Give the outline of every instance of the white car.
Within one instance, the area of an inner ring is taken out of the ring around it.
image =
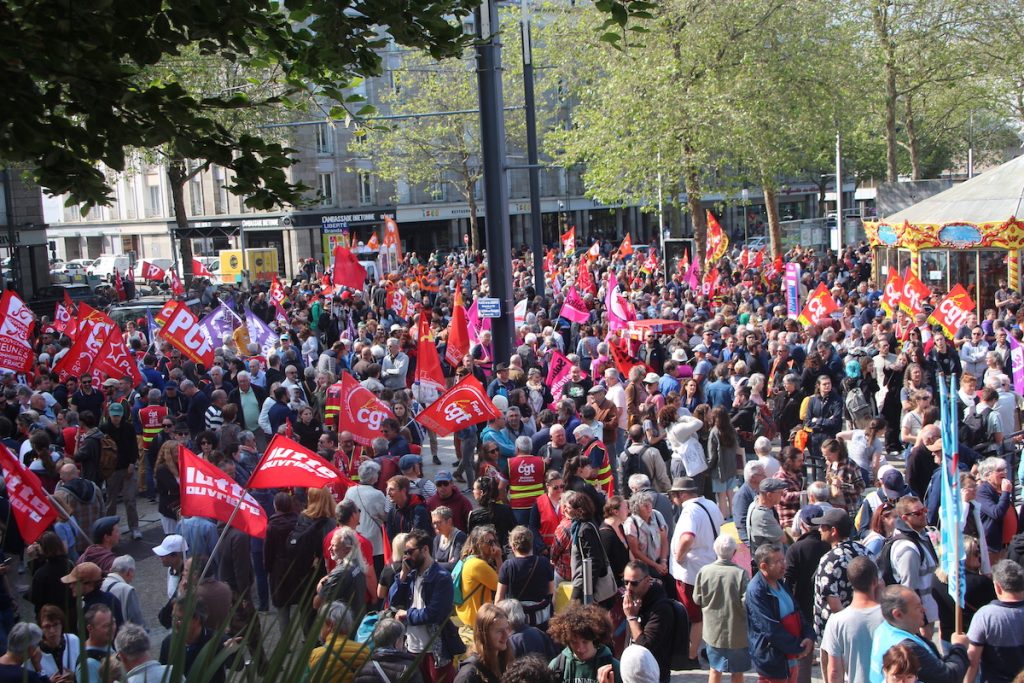
[[[103,281],[110,281],[113,277],[115,268],[120,273],[126,273],[130,266],[130,261],[128,255],[101,255],[87,270],[88,274],[99,278]]]

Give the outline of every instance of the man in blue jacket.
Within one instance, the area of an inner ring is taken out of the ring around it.
[[[401,572],[395,576],[389,595],[391,606],[398,609],[395,618],[407,625],[406,644],[409,652],[417,655],[426,651],[419,668],[424,680],[451,683],[454,679],[453,657],[466,652],[450,619],[454,606],[454,586],[451,574],[434,561],[431,554],[432,541],[429,535],[421,529],[414,529],[408,534],[403,555]]]
[[[814,647],[814,635],[812,627],[801,615],[796,602],[781,581],[785,573],[785,560],[782,546],[777,543],[769,543],[760,546],[755,553],[754,559],[758,570],[748,585],[745,602],[748,622],[749,649],[755,669],[759,675],[759,680],[784,681],[795,683],[798,671],[797,659],[812,655]]]

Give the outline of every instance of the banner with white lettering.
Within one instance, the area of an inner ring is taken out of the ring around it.
[[[295,487],[320,488],[332,484],[345,477],[318,455],[282,434],[277,434],[270,442],[263,456],[248,482],[248,487],[252,489]],[[350,487],[354,482],[348,481]]]
[[[785,263],[784,288],[786,297],[787,317],[795,319],[798,318],[800,312],[799,295],[800,291],[801,267],[800,263]]]
[[[970,294],[959,282],[939,303],[928,319],[928,324],[939,324],[948,338],[952,339],[960,328],[966,325],[969,315],[975,308],[975,303]]]
[[[182,516],[199,516],[212,518],[226,523],[231,519],[231,525],[249,535],[258,538],[265,538],[268,522],[266,513],[253,496],[216,466],[200,458],[183,446],[179,446],[180,498]],[[237,505],[238,511],[232,520],[232,513]]]
[[[8,498],[17,528],[24,542],[28,544],[34,543],[50,525],[57,521],[58,514],[56,509],[49,499],[38,477],[30,470],[5,446],[0,443],[0,468],[2,468]]]
[[[13,290],[6,290],[0,298],[0,368],[11,370],[20,373],[31,369],[34,356],[31,340],[32,330],[35,323],[35,316],[20,297]]]
[[[194,362],[203,364],[205,368],[212,368],[214,360],[214,350],[212,341],[208,337],[204,328],[199,325],[199,320],[183,302],[179,302],[168,318],[161,332],[161,338],[167,341],[173,346],[181,351],[183,355]]]
[[[415,420],[441,437],[445,437],[458,430],[487,421],[500,416],[501,412],[488,396],[482,384],[472,375],[467,375],[416,417]]]
[[[546,383],[550,390],[553,397],[556,403],[561,399],[564,386],[570,379],[571,375],[572,364],[565,355],[554,349],[549,364],[549,368]]]

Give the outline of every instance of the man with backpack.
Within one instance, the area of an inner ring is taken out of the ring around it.
[[[74,460],[81,468],[83,477],[99,486],[103,486],[104,480],[100,472],[100,463],[102,452],[102,444],[103,434],[98,428],[99,421],[96,413],[86,410],[79,414],[79,420],[83,432],[79,437],[79,444],[73,456]]]
[[[629,428],[628,434],[629,442],[625,449],[618,456],[619,479],[625,495],[629,494],[627,487],[630,476],[637,473],[647,475],[656,490],[661,493],[667,492],[672,485],[663,459],[658,449],[645,443],[644,431],[641,425],[634,425]]]
[[[892,535],[884,544],[879,557],[879,564],[881,576],[886,585],[901,584],[919,595],[924,608],[925,619],[920,633],[929,641],[933,631],[933,624],[938,618],[938,607],[932,594],[932,582],[938,563],[937,553],[926,531],[927,508],[917,496],[904,496],[896,504],[897,517]]]
[[[966,413],[961,429],[960,437],[967,445],[984,456],[991,455],[999,455],[1002,451],[1005,432],[1000,413],[996,408],[999,398],[999,392],[989,386],[982,390],[980,402]]]
[[[135,469],[138,458],[138,441],[131,421],[125,419],[125,411],[121,403],[112,403],[109,407],[109,420],[102,425],[101,430],[114,443],[116,457],[112,471],[106,479],[107,495],[107,506],[106,515],[116,515],[119,495],[123,500],[128,523],[133,540],[142,539],[136,502],[138,484]],[[100,465],[102,475],[108,466],[110,444],[105,437],[101,443],[102,448]]]
[[[648,649],[658,663],[661,683],[668,683],[671,675],[671,668],[675,639],[673,635],[683,629],[676,622],[676,612],[660,581],[650,575],[650,568],[641,561],[632,560],[624,568],[623,579],[626,588],[622,603],[628,629],[627,644],[634,643]]]

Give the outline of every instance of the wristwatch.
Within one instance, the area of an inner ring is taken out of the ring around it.
[[[628,622],[629,621],[638,621],[638,616],[631,616],[627,617]]]

